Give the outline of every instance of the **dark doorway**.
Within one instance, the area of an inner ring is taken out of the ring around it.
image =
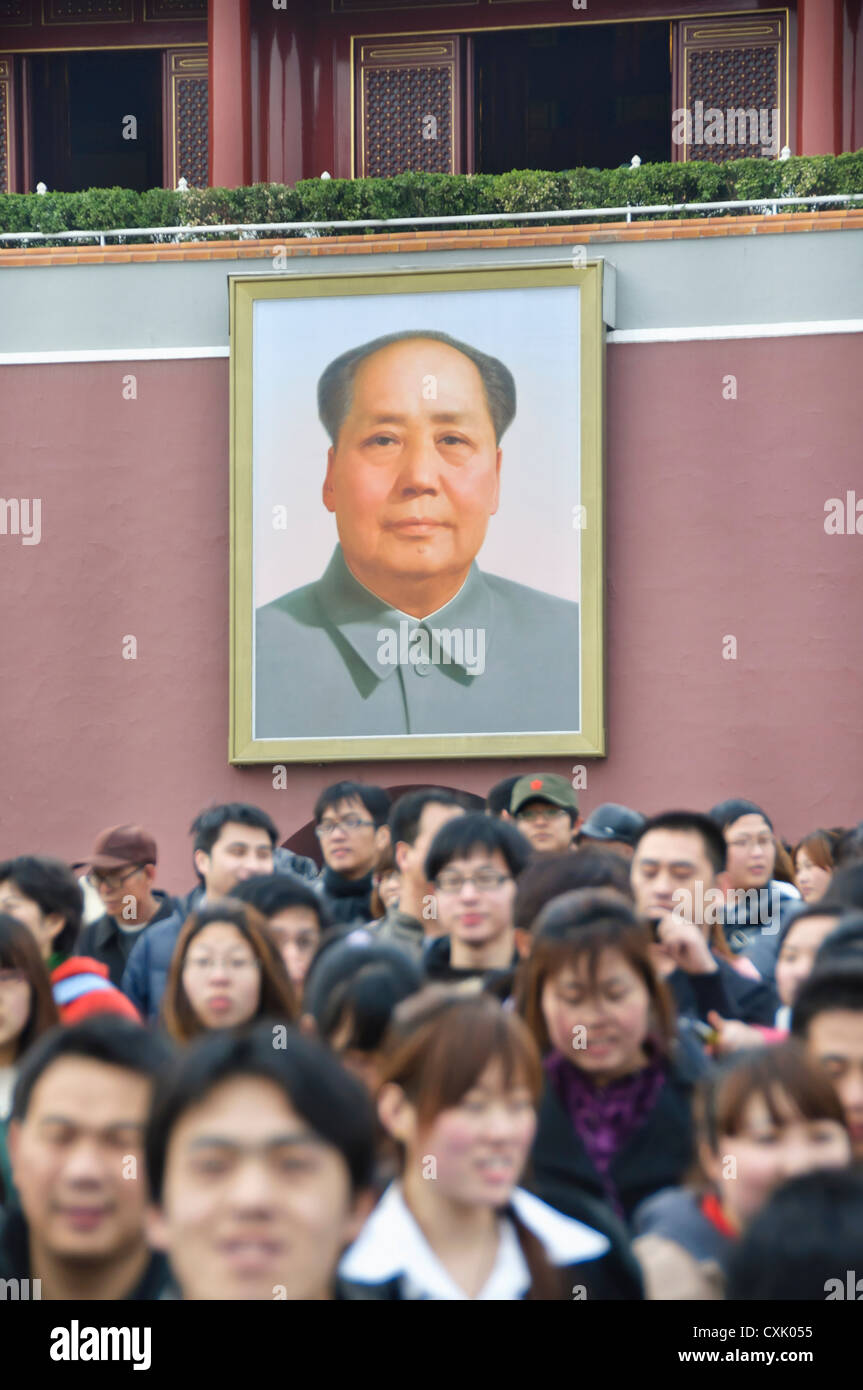
[[[32,58],[33,163],[31,188],[40,180],[52,191],[78,191],[93,187],[121,187],[138,190],[162,186],[162,138],[161,51],[147,51],[39,55]]]
[[[500,173],[515,169],[561,170],[578,167],[613,168],[639,155],[644,162],[671,159],[671,70],[669,24],[661,22],[640,22],[480,34],[475,36],[476,150],[477,172]]]

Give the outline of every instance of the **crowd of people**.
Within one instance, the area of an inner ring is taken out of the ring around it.
[[[38,1281],[42,1299],[822,1300],[841,1296],[863,1247],[863,826],[820,828],[786,845],[765,809],[745,799],[649,816],[609,803],[583,817],[568,779],[540,771],[499,781],[486,797],[432,785],[398,796],[359,781],[342,781],[321,792],[313,813],[322,864],[288,850],[268,813],[244,802],[206,807],[191,824],[194,888],[183,898],[160,889],[157,841],[139,825],[109,827],[80,864],[34,854],[0,862],[0,1281]]]

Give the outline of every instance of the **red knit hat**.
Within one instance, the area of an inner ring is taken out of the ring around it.
[[[52,972],[51,979],[54,1000],[62,1023],[66,1025],[78,1023],[97,1014],[110,1013],[141,1023],[141,1016],[134,1004],[118,989],[110,983],[108,966],[93,958],[74,955]]]

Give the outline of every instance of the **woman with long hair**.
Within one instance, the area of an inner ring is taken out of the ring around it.
[[[208,1031],[241,1027],[265,1016],[287,1023],[293,1022],[297,1014],[294,994],[282,956],[261,914],[250,906],[225,898],[192,913],[184,925],[175,948],[162,1005],[162,1020],[169,1035],[181,1045]]]
[[[12,1191],[11,1172],[6,1144],[6,1126],[19,1062],[32,1043],[60,1021],[53,997],[50,979],[36,940],[27,926],[9,914],[0,913],[0,1206]]]

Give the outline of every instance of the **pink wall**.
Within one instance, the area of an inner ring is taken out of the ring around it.
[[[589,763],[585,807],[613,798],[651,812],[677,803],[705,807],[728,794],[763,800],[788,838],[820,823],[845,823],[863,817],[863,536],[827,536],[823,503],[855,487],[863,499],[860,459],[863,334],[608,348],[608,758]],[[353,774],[388,785],[435,780],[479,791],[520,765],[501,761],[298,766],[289,771],[290,790],[274,791],[269,768],[232,769],[227,763],[228,669],[228,363],[208,360],[0,368],[0,436],[4,441],[1,495],[43,498],[42,541],[36,547],[0,534],[0,728],[0,855],[39,851],[76,859],[86,854],[97,831],[115,822],[138,821],[152,830],[161,846],[162,884],[177,891],[192,883],[187,827],[197,810],[213,799],[247,799],[267,807],[287,837],[308,820],[316,793],[329,782]],[[123,376],[137,376],[137,401],[123,400]],[[723,377],[737,376],[738,400],[723,400]],[[725,636],[737,637],[738,660],[722,660]],[[121,657],[126,634],[137,637],[137,661]],[[565,772],[577,758],[548,763]]]

